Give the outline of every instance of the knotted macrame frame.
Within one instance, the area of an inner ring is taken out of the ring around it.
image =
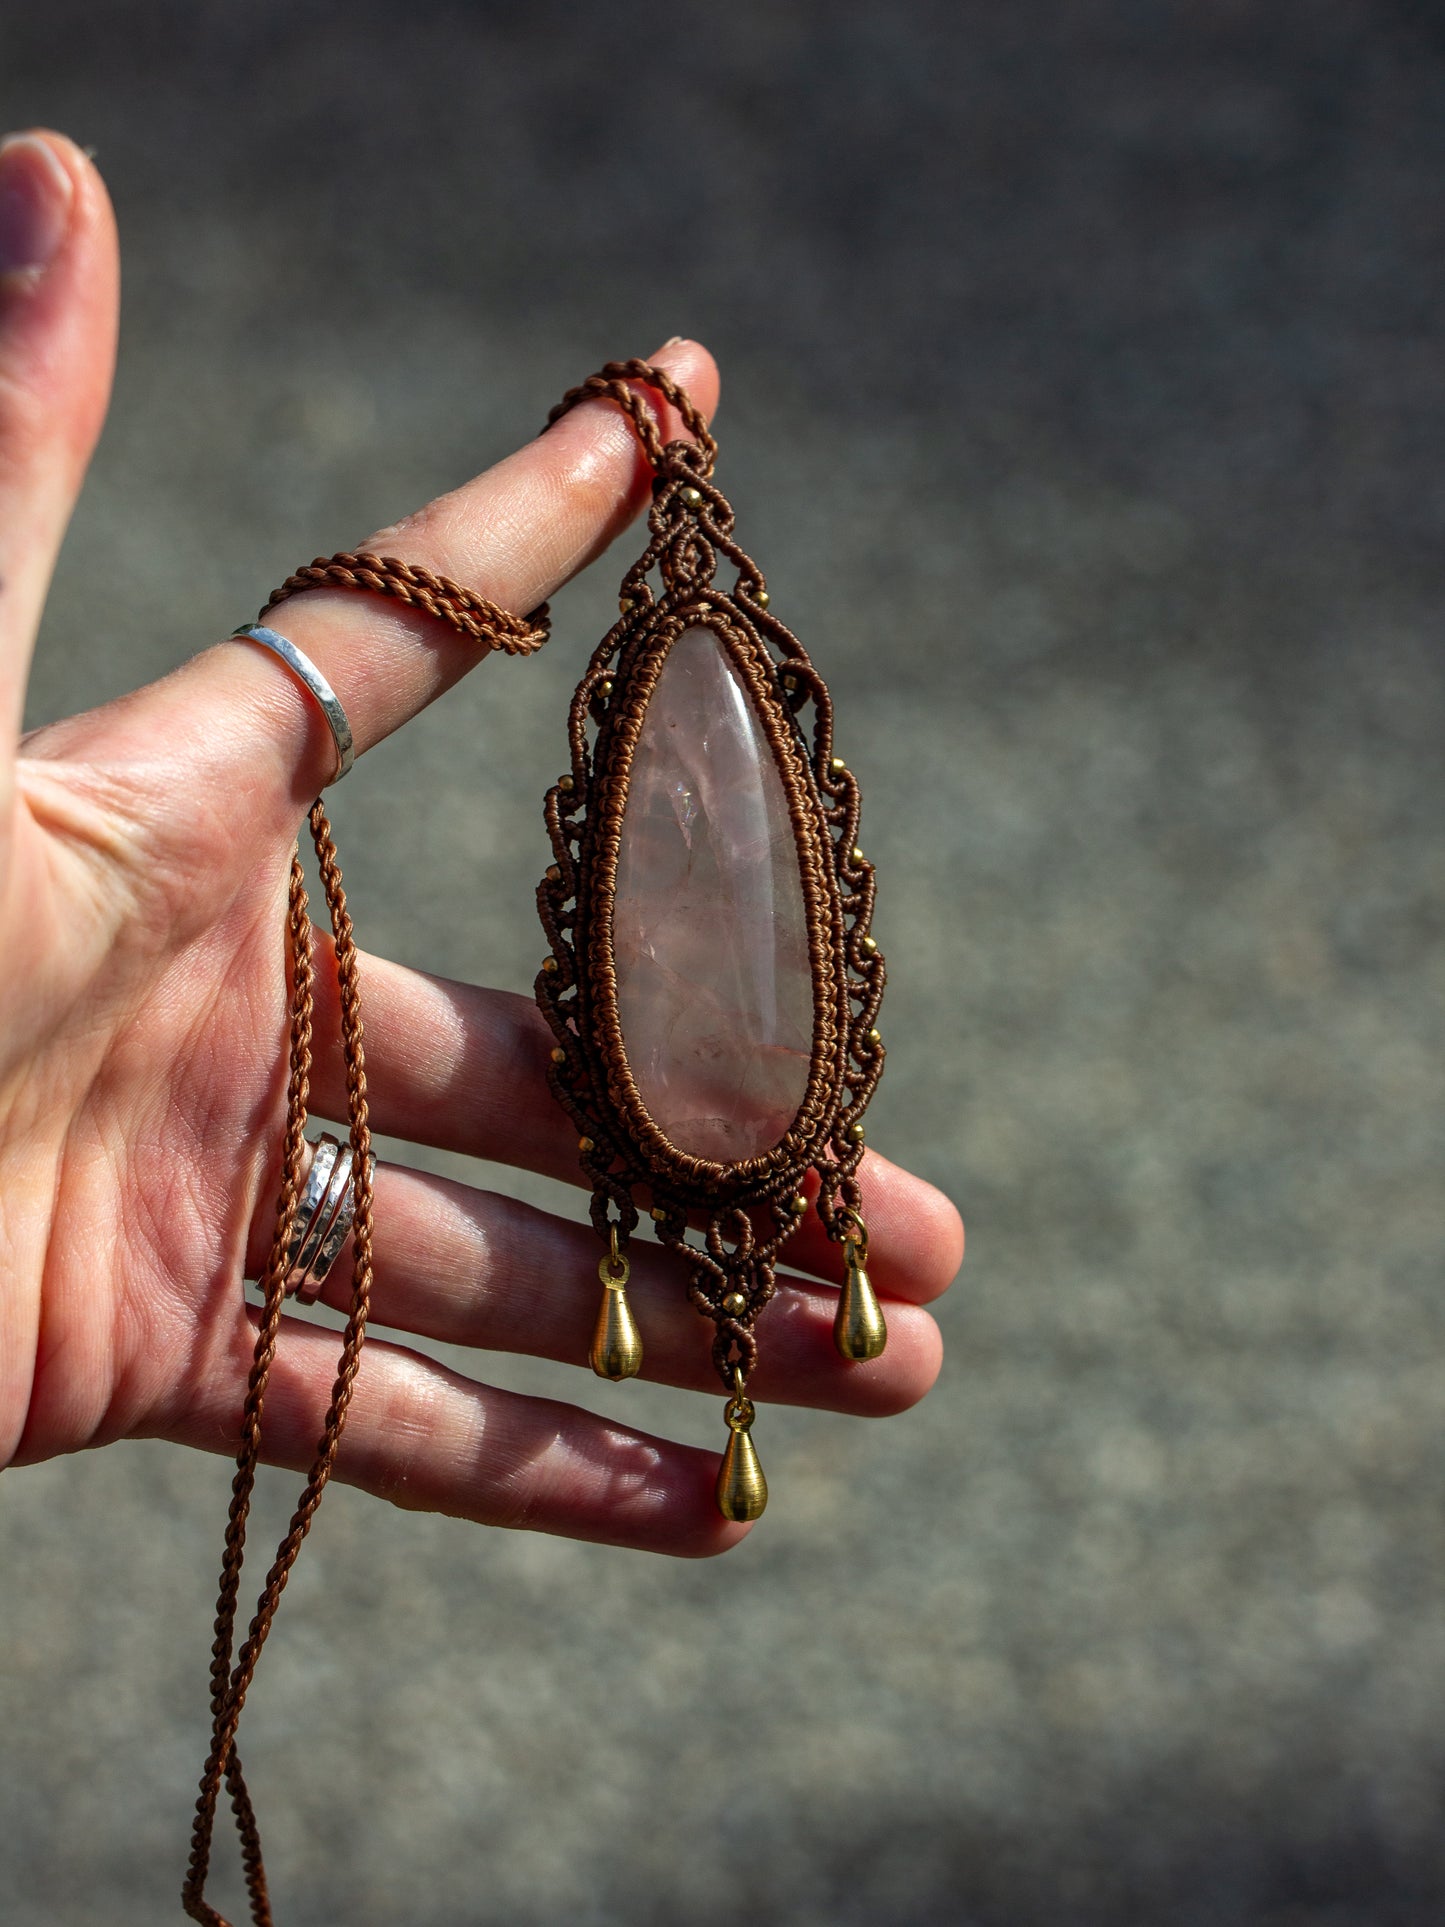
[[[547,793],[544,812],[554,857],[538,887],[538,910],[551,947],[534,988],[555,1040],[548,1080],[579,1132],[579,1156],[592,1189],[591,1217],[600,1237],[625,1244],[639,1223],[638,1194],[648,1197],[662,1242],[687,1262],[692,1302],[716,1326],[713,1360],[726,1386],[757,1363],[756,1319],[775,1289],[775,1260],[801,1218],[806,1173],[817,1172],[816,1207],[830,1236],[840,1242],[862,1204],[855,1174],[862,1155],[862,1118],[882,1070],[884,1052],[876,1027],[886,968],[871,934],[876,877],[857,844],[861,800],[857,780],[834,751],[832,697],[800,641],[769,611],[763,573],[734,540],[734,510],[711,479],[712,449],[698,442],[675,441],[649,450],[656,473],[648,545],[621,582],[619,619],[597,647],[576,689],[569,716],[570,766]],[[695,626],[712,630],[747,690],[781,775],[802,878],[815,1012],[806,1095],[786,1135],[767,1153],[730,1164],[681,1151],[646,1109],[631,1068],[619,1016],[612,922],[618,859],[634,754],[649,701],[677,637]],[[721,562],[738,571],[731,589],[717,586]]]

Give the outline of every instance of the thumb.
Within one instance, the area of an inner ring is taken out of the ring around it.
[[[0,781],[11,761],[21,722],[29,664],[51,573],[105,414],[113,371],[118,304],[118,259],[114,217],[100,176],[80,149],[60,135],[39,130],[0,142]]]

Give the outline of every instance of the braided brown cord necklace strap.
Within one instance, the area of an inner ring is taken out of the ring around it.
[[[264,1303],[245,1403],[241,1443],[226,1534],[212,1652],[212,1739],[200,1783],[183,1904],[188,1916],[215,1927],[230,1925],[203,1897],[221,1781],[226,1781],[239,1832],[254,1927],[272,1927],[259,1833],[234,1741],[242,1709],[285,1585],[334,1467],[365,1336],[372,1281],[372,1197],[369,1123],[356,950],[336,851],[325,809],[318,800],[309,817],[335,942],[355,1188],[352,1298],[336,1377],[313,1464],[286,1533],[279,1544],[239,1655],[232,1663],[247,1515],[260,1459],[262,1410],[279,1328],[299,1193],[310,1076],[314,978],[307,899],[299,858],[292,856],[287,931],[293,980],[289,1079],[281,1193],[270,1255],[262,1280]]]
[[[342,552],[316,560],[292,574],[269,596],[261,617],[292,596],[316,588],[349,589],[387,596],[445,622],[461,634],[512,655],[526,656],[540,648],[550,635],[550,609],[545,602],[525,616],[517,616],[476,591],[421,566],[370,551]],[[665,370],[636,358],[610,363],[566,394],[548,414],[547,428],[584,400],[605,399],[615,402],[630,418],[653,469],[660,470],[664,461],[664,446],[655,413],[631,383],[642,383],[664,396],[678,412],[698,447],[697,470],[706,477],[712,470],[718,447],[699,408]]]
[[[549,611],[545,602],[525,618],[517,616],[453,580],[397,558],[362,552],[341,552],[329,558],[320,558],[293,574],[269,598],[261,616],[295,594],[314,588],[354,589],[388,596],[449,623],[457,631],[513,655],[530,655],[543,645],[550,633]]]
[[[372,1284],[372,1192],[369,1120],[356,949],[330,822],[319,799],[308,814],[335,941],[355,1192],[352,1298],[331,1398],[307,1481],[266,1577],[244,1640],[236,1653],[236,1629],[247,1522],[261,1456],[263,1407],[279,1333],[302,1180],[311,1068],[314,978],[307,896],[298,854],[292,856],[286,933],[292,981],[289,1070],[281,1188],[270,1255],[261,1280],[263,1303],[247,1389],[219,1583],[211,1666],[211,1741],[200,1782],[182,1902],[188,1916],[211,1927],[231,1925],[204,1897],[221,1788],[227,1788],[238,1830],[253,1927],[273,1927],[259,1831],[235,1742],[242,1710],[290,1573],[334,1469],[365,1339]],[[536,652],[551,633],[548,606],[519,617],[464,585],[398,558],[358,550],[318,559],[290,576],[269,598],[261,617],[297,593],[334,587],[384,595],[445,622],[459,634],[519,657]],[[548,426],[583,399],[611,398],[630,415],[654,468],[661,467],[664,446],[654,417],[628,381],[645,381],[675,406],[698,443],[699,473],[709,474],[717,447],[700,412],[666,372],[639,361],[614,362],[568,393],[549,416]]]

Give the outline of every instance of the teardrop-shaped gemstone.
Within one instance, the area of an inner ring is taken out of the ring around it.
[[[618,860],[613,930],[619,1014],[627,1056],[642,1102],[675,1148],[692,1155],[729,1163],[766,1153],[788,1132],[806,1093],[812,1052],[813,992],[800,864],[783,784],[766,731],[739,672],[713,630],[698,625],[672,644],[646,709],[633,757]]]

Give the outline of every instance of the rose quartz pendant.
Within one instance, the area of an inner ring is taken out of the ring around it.
[[[740,674],[714,631],[695,625],[674,642],[648,701],[633,756],[617,866],[612,928],[618,1014],[627,1060],[646,1112],[681,1152],[727,1164],[756,1157],[776,1146],[793,1124],[807,1089],[814,1031],[813,990],[798,849],[774,752]]]
[[[716,1328],[711,1355],[729,1396],[729,1445],[719,1477],[718,1506],[731,1521],[756,1518],[767,1493],[749,1436],[757,1319],[775,1291],[777,1256],[810,1208],[847,1255],[847,1304],[834,1338],[850,1368],[876,1357],[886,1333],[862,1263],[867,1244],[857,1173],[863,1150],[863,1115],[883,1064],[877,1017],[885,973],[871,930],[875,876],[860,847],[858,783],[834,745],[832,698],[802,644],[771,612],[761,572],[733,539],[733,511],[710,477],[714,443],[693,411],[694,442],[661,444],[638,423],[657,477],[647,547],[621,583],[621,618],[594,651],[569,712],[569,764],[546,797],[553,860],[537,891],[549,947],[535,989],[553,1038],[549,1084],[577,1127],[579,1160],[592,1191],[592,1222],[610,1252],[602,1284],[612,1290],[644,1206],[694,1305]],[[604,391],[639,420],[623,376],[669,386],[644,364],[616,364],[573,395]]]

